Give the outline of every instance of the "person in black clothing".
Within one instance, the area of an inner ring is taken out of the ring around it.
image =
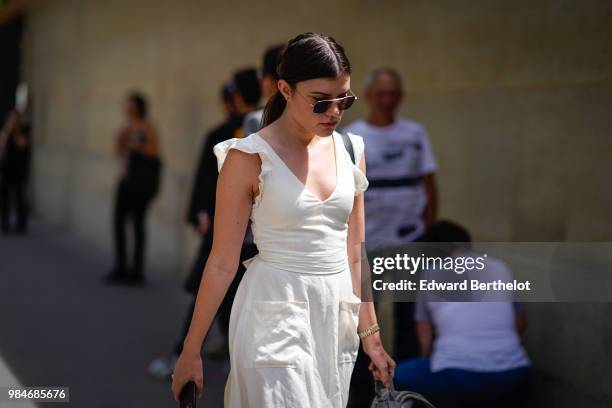
[[[170,355],[161,357],[153,361],[149,367],[149,374],[155,378],[168,379],[173,370],[176,361],[182,350],[184,339],[188,331],[204,267],[212,248],[214,223],[216,188],[218,176],[217,161],[213,151],[214,145],[222,141],[235,137],[243,137],[243,121],[246,114],[256,109],[261,95],[259,80],[255,69],[245,69],[234,73],[232,85],[224,87],[224,91],[233,90],[233,104],[234,110],[227,109],[228,119],[207,134],[198,164],[187,216],[188,223],[197,230],[201,237],[201,245],[189,275],[184,283],[184,289],[194,297],[186,314],[180,338]],[[219,317],[222,332],[227,340],[229,325],[229,318],[234,295],[245,269],[241,262],[257,254],[256,246],[252,242],[250,231],[248,231],[241,253],[241,260],[237,274],[220,306]],[[211,357],[227,357],[227,344],[219,350],[212,353]]]
[[[17,110],[10,110],[0,136],[0,221],[2,233],[8,233],[11,229],[10,217],[12,203],[16,208],[17,221],[16,232],[25,233],[27,229],[28,213],[25,191],[29,174],[29,167],[31,147],[29,128],[21,123],[21,116]]]
[[[127,96],[125,107],[127,124],[118,131],[116,139],[116,152],[121,161],[122,170],[115,197],[114,222],[115,264],[113,270],[106,277],[107,283],[124,283],[138,285],[145,285],[144,268],[145,240],[145,218],[150,203],[157,193],[159,187],[161,167],[159,141],[156,129],[148,118],[148,111],[147,102],[144,96],[138,92],[133,92]],[[129,220],[133,224],[134,232],[134,253],[131,271],[128,270],[126,256],[126,225]]]

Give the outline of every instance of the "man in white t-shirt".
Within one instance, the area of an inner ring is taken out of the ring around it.
[[[369,243],[380,244],[399,245],[417,240],[424,232],[428,224],[435,221],[437,209],[435,174],[437,166],[432,153],[427,133],[422,125],[411,120],[397,117],[397,111],[401,103],[403,90],[400,76],[396,71],[388,68],[382,68],[374,71],[369,75],[364,95],[368,106],[368,118],[355,121],[347,126],[344,131],[362,136],[365,143],[365,153],[369,186],[364,197],[365,203],[366,238]]]

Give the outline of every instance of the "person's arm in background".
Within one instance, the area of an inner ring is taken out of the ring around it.
[[[17,111],[13,110],[11,113],[12,117],[12,124],[9,130],[9,134],[11,130],[13,131],[14,139],[15,144],[18,149],[23,150],[29,146],[29,142],[27,133],[27,129],[25,129],[21,122],[21,115]]]
[[[519,302],[514,302],[515,320],[515,325],[517,332],[521,338],[524,334],[527,326],[527,316],[522,306]]]
[[[419,344],[421,357],[429,357],[432,353],[434,334],[434,329],[431,320],[430,312],[428,311],[426,302],[420,300],[416,302],[415,307],[416,333]]]
[[[431,323],[426,321],[417,321],[416,325],[417,337],[419,342],[421,357],[428,357],[432,354],[433,336],[433,327]]]
[[[2,150],[5,146],[8,140],[8,137],[10,132],[8,129],[7,125],[5,124],[0,134],[0,150]]]
[[[20,124],[15,133],[15,142],[17,146],[21,149],[25,149],[29,147],[30,145],[30,141],[29,136],[27,130],[24,130]]]
[[[428,227],[436,221],[438,217],[438,195],[435,174],[437,170],[437,164],[434,158],[428,135],[425,128],[421,127],[419,133],[421,141],[422,155],[421,159],[420,172],[422,174],[427,197],[427,204],[423,213],[423,217],[426,227]]]
[[[15,111],[10,111],[7,116],[1,133],[0,134],[0,149],[4,148],[7,142],[8,142],[8,138],[12,131],[15,129],[16,125],[17,117]]]
[[[435,176],[433,173],[424,176],[424,183],[427,196],[427,204],[423,215],[425,222],[426,227],[430,226],[437,220],[438,216],[438,199],[437,186]]]

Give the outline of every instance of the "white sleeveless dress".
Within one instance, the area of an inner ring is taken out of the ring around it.
[[[308,191],[267,142],[256,132],[244,138],[233,138],[214,145],[219,171],[229,150],[234,149],[260,155],[262,163],[259,179],[259,191],[252,208],[251,216],[253,237],[259,251],[256,256],[243,262],[247,269],[238,288],[231,311],[229,331],[230,371],[224,393],[225,408],[293,407],[308,408],[346,407],[351,376],[359,347],[357,327],[361,299],[354,295],[347,254],[347,222],[353,206],[354,196],[366,190],[369,184],[364,174],[351,160],[340,135],[334,132],[337,179],[335,191],[326,200],[321,200]],[[350,134],[358,164],[364,150],[363,138]]]

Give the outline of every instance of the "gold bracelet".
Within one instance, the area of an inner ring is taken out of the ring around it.
[[[358,333],[358,336],[362,339],[366,337],[379,331],[380,329],[378,324],[375,324]]]

